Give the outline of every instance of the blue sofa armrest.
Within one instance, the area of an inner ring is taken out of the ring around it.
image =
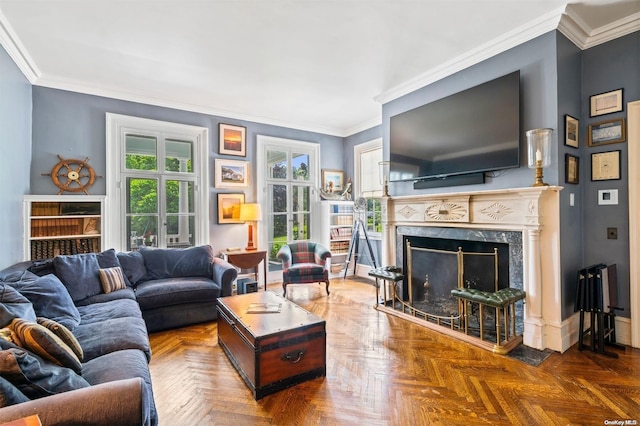
[[[220,258],[214,258],[213,263],[213,267],[212,280],[221,285],[221,296],[223,297],[232,295],[233,281],[237,278],[238,272],[234,266]]]
[[[157,420],[150,417],[148,393],[141,377],[109,382],[33,400],[18,404],[0,408],[0,424],[32,415],[37,414],[42,424],[47,426],[60,425],[70,426],[77,425],[109,426],[114,425],[157,425]]]

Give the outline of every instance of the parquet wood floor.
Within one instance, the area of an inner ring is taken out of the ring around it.
[[[365,281],[336,279],[331,282],[329,298],[321,285],[288,286],[288,298],[327,321],[327,375],[298,385],[256,401],[217,343],[216,324],[211,323],[151,334],[153,355],[150,367],[161,426],[186,425],[557,425],[632,425],[640,423],[640,350],[628,348],[614,359],[573,347],[563,354],[554,353],[537,368],[508,357],[491,353],[373,309],[375,288]],[[280,284],[268,287],[280,293]]]

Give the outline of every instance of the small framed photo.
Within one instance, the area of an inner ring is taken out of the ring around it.
[[[621,150],[612,151],[591,154],[592,181],[614,180],[621,179],[620,160]]]
[[[567,114],[565,116],[565,140],[564,144],[575,148],[579,148],[579,120]]]
[[[245,161],[238,161],[222,159],[215,159],[215,179],[214,186],[217,188],[223,188],[246,187],[249,185],[249,171],[248,167],[249,163]]]
[[[218,193],[217,196],[218,220],[218,224],[231,224],[242,223],[244,222],[239,220],[240,214],[240,207],[245,201],[245,193]]]
[[[579,184],[579,157],[569,154],[565,154],[565,182],[569,184]]]
[[[624,117],[623,118],[615,119],[592,124],[589,125],[588,134],[588,146],[596,146],[608,144],[624,142],[626,140],[625,121]]]
[[[607,114],[623,111],[623,89],[618,89],[613,91],[591,96],[590,99],[590,116],[592,117]]]
[[[246,157],[246,127],[238,126],[220,123],[219,126],[219,154],[224,154],[229,155]]]
[[[344,187],[344,172],[340,170],[322,169],[322,187],[326,192],[342,191]]]

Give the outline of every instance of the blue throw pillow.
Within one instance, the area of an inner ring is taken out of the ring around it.
[[[15,318],[22,318],[26,320],[36,322],[36,314],[30,301],[26,297],[22,295],[14,288],[6,284],[0,284],[0,328],[5,327]]]
[[[81,317],[67,289],[57,276],[52,274],[49,274],[41,277],[37,277],[35,280],[21,281],[14,285],[16,289],[32,303],[35,312],[37,316],[51,319],[61,324],[70,330],[75,329],[80,323]]]
[[[145,279],[147,272],[142,254],[137,251],[132,252],[122,252],[116,253],[124,274],[130,283],[130,284],[134,286]]]
[[[151,249],[142,247],[140,253],[142,254],[147,271],[147,280],[158,279],[184,277],[212,277],[212,264],[214,260],[213,250],[210,245],[199,246],[182,249]]]
[[[61,367],[48,362],[20,348],[10,348],[0,351],[0,375],[19,389],[27,398],[34,399],[90,386],[88,382],[69,368]]]

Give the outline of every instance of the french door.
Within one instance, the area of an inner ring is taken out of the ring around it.
[[[281,280],[281,265],[276,255],[280,247],[290,241],[311,239],[312,205],[317,199],[317,191],[319,176],[318,164],[319,146],[311,143],[263,136],[257,136],[258,176],[258,201],[264,206],[263,223],[260,240],[267,243],[269,266],[269,281]]]

